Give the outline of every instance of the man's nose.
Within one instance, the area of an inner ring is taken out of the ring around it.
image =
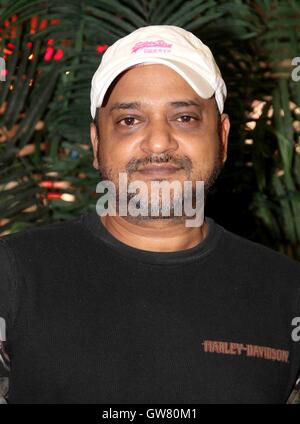
[[[171,150],[176,150],[178,146],[171,129],[168,123],[163,119],[157,119],[149,124],[147,129],[147,133],[141,144],[141,149],[148,153],[148,152],[159,154]]]

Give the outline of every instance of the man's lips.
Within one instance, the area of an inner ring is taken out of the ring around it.
[[[152,164],[146,166],[142,168],[137,171],[143,175],[168,175],[172,174],[181,169],[182,168],[177,167],[173,165],[161,164]]]

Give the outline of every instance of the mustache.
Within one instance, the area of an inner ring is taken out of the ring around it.
[[[152,155],[145,158],[139,159],[133,159],[128,162],[125,169],[127,173],[131,173],[146,165],[156,163],[167,163],[175,166],[179,168],[182,168],[189,172],[192,168],[192,161],[186,156],[180,157],[172,155],[168,153],[157,155]]]

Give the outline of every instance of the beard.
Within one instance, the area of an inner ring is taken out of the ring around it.
[[[224,166],[223,159],[223,146],[219,137],[217,153],[214,160],[212,168],[204,175],[198,171],[196,176],[192,177],[193,173],[193,168],[192,161],[186,156],[169,155],[169,153],[158,155],[152,155],[144,159],[132,159],[123,170],[116,171],[108,167],[101,163],[98,151],[99,169],[100,179],[103,181],[111,181],[116,188],[116,205],[118,214],[120,201],[119,192],[119,172],[127,173],[128,183],[129,184],[137,179],[132,178],[132,174],[142,167],[150,163],[162,163],[171,164],[185,171],[188,181],[192,181],[192,189],[187,196],[176,195],[176,190],[170,192],[170,201],[168,205],[163,202],[161,194],[157,205],[153,208],[148,201],[148,209],[145,214],[140,214],[134,217],[129,215],[123,217],[128,220],[138,222],[148,220],[158,219],[162,220],[169,219],[181,221],[186,218],[184,206],[184,201],[189,201],[191,205],[194,209],[197,205],[197,200],[196,181],[203,181],[204,187],[203,199],[204,203],[208,195],[215,183]],[[148,200],[148,193],[139,193],[142,200],[135,203],[137,207],[145,205]],[[126,193],[126,197],[127,207],[135,197],[136,193]],[[180,207],[183,212],[179,217],[176,212]],[[159,178],[154,181],[168,181],[168,178]]]

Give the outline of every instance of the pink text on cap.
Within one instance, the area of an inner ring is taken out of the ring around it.
[[[172,46],[173,45],[168,43],[163,40],[159,40],[155,41],[142,41],[135,43],[132,49],[131,53],[135,53],[139,50],[143,48],[145,53],[149,52],[150,53],[154,53],[153,48],[159,48],[159,52],[169,52]],[[169,49],[167,50],[160,50],[162,49]]]

